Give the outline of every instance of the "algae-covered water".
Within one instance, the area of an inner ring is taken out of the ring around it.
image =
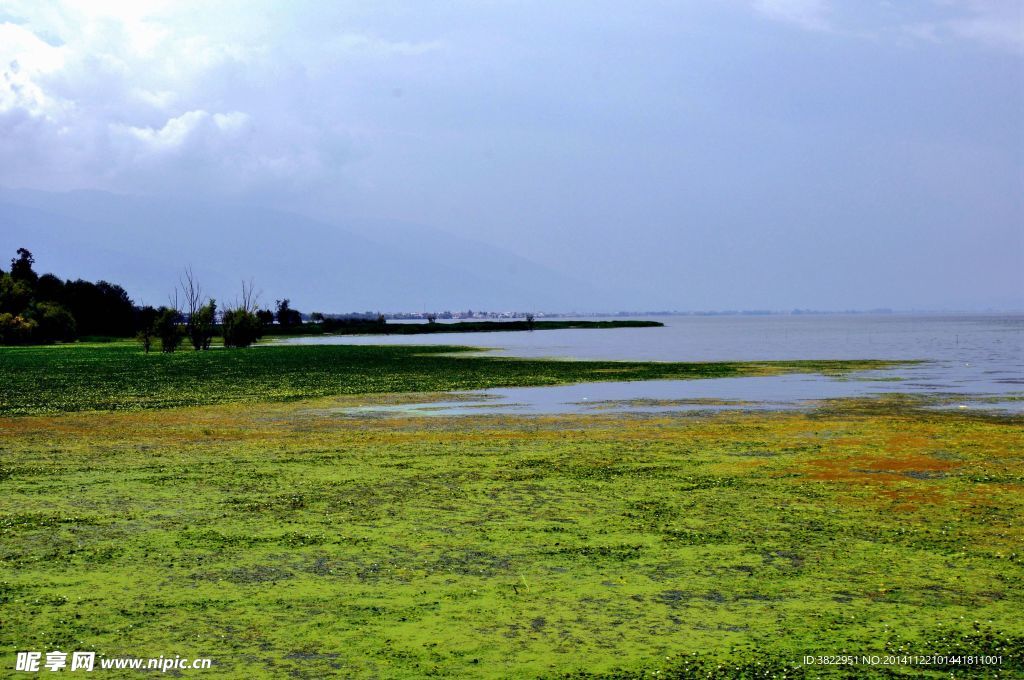
[[[1024,315],[855,315],[689,316],[652,316],[666,325],[659,328],[456,334],[436,336],[331,336],[293,339],[292,343],[389,344],[464,344],[486,348],[488,353],[520,357],[668,361],[732,361],[870,358],[920,360],[917,364],[835,378],[816,375],[792,375],[726,379],[595,383],[574,385],[486,390],[472,393],[478,399],[405,406],[401,409],[441,414],[495,412],[538,413],[568,413],[604,409],[633,411],[741,408],[791,408],[822,399],[904,393],[933,398],[935,407],[995,410],[1020,413],[1024,405]]]

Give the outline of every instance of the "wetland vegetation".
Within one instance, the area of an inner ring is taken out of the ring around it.
[[[90,649],[108,657],[177,653],[214,658],[218,677],[637,677],[657,671],[664,677],[797,677],[964,673],[954,665],[902,669],[805,667],[806,654],[993,654],[1003,665],[968,670],[998,678],[1023,673],[1021,529],[1024,439],[1019,418],[929,411],[907,398],[833,401],[812,412],[428,418],[355,416],[346,406],[419,400],[437,390],[593,380],[771,374],[788,371],[845,371],[879,366],[879,362],[752,362],[728,364],[545,361],[468,356],[451,347],[276,346],[147,356],[130,343],[0,349],[0,484],[2,649]]]
[[[0,536],[2,649],[92,649],[105,656],[179,654],[213,657],[218,677],[637,677],[659,671],[663,677],[891,677],[895,675],[1012,677],[1023,672],[1021,531],[1024,438],[1019,419],[924,411],[904,399],[840,401],[814,412],[655,416],[372,418],[343,415],[342,406],[401,398],[382,393],[295,402],[0,417]],[[804,654],[1000,654],[1001,667],[823,668],[801,666]],[[258,358],[260,351],[224,354]]]
[[[552,361],[471,356],[465,347],[356,346],[336,345],[309,346],[271,345],[244,350],[143,354],[133,342],[0,348],[0,415],[88,410],[129,410],[222,403],[281,401],[345,394],[423,392],[518,386],[552,385],[588,381],[669,379],[775,375],[787,372],[845,372],[891,366],[893,361],[801,361],[688,363],[605,361]]]

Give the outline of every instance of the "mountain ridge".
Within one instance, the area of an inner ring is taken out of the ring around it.
[[[19,246],[34,251],[39,272],[54,271],[64,276],[109,280],[125,287],[137,302],[164,304],[186,266],[192,267],[209,295],[228,301],[240,291],[241,281],[252,279],[266,295],[263,305],[287,296],[302,310],[332,312],[360,310],[407,311],[434,309],[467,309],[561,311],[590,311],[602,292],[512,253],[420,225],[381,220],[355,220],[356,228],[329,223],[279,209],[212,201],[169,199],[91,191],[56,193],[0,187],[0,251],[13,254]],[[237,230],[220,227],[245,223],[244,238],[236,237]]]

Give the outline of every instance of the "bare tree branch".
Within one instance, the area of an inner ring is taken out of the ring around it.
[[[235,307],[243,310],[248,313],[254,313],[257,311],[259,298],[261,293],[260,291],[256,291],[254,282],[251,278],[248,282],[242,280],[241,293],[241,298],[236,301]]]
[[[190,265],[184,269],[183,277],[179,278],[179,282],[185,301],[187,308],[187,312],[190,318],[196,314],[203,304],[203,291]]]

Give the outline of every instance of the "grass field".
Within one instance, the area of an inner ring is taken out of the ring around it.
[[[1024,514],[1024,436],[1020,419],[928,411],[906,398],[836,401],[810,412],[627,416],[405,418],[346,416],[339,406],[407,399],[390,391],[587,379],[606,366],[446,357],[393,348],[260,348],[247,352],[144,357],[123,347],[1,350],[5,416],[0,418],[0,663],[9,671],[15,650],[93,650],[105,656],[189,656],[215,659],[214,677],[653,677],[811,677],[843,675],[843,669],[800,666],[805,654],[994,654],[1002,665],[846,668],[848,677],[1019,677],[1024,675],[1024,599],[1020,517]],[[613,365],[634,378],[687,365]],[[295,372],[283,392],[258,393],[283,366]],[[733,365],[732,370],[792,370],[793,366]],[[150,359],[155,372],[143,381],[133,376]]]

